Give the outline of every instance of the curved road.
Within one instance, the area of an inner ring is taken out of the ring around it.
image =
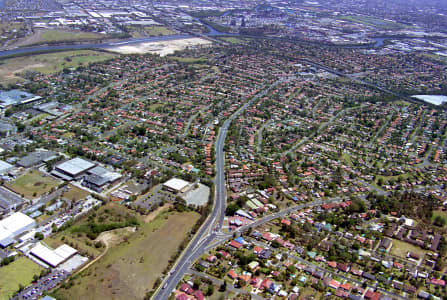
[[[228,118],[220,128],[216,143],[216,165],[215,192],[215,203],[212,212],[200,229],[192,241],[187,247],[183,254],[163,281],[152,297],[154,299],[168,299],[173,290],[175,289],[177,284],[188,271],[192,263],[205,252],[207,247],[216,237],[221,231],[223,225],[225,213],[226,195],[225,173],[224,166],[225,161],[223,149],[228,129],[232,121],[236,118],[258,99],[265,96],[270,90],[278,85],[283,79],[274,82],[266,89],[259,93],[242,106],[232,115]]]

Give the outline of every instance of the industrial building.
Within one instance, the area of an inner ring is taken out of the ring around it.
[[[20,197],[14,193],[3,187],[0,187],[0,215],[6,214],[19,208],[24,202],[24,200]]]
[[[172,178],[163,184],[163,188],[175,194],[182,193],[186,192],[189,188],[190,187],[190,183],[184,180],[177,178]]]
[[[95,167],[95,164],[89,161],[79,158],[75,158],[64,162],[56,166],[55,170],[52,171],[51,174],[62,179],[67,181],[79,179],[83,175],[89,170]]]
[[[6,108],[12,106],[34,102],[42,99],[42,97],[34,95],[33,94],[18,90],[11,90],[9,91],[0,91],[0,108]]]
[[[12,134],[15,134],[17,131],[17,127],[13,124],[9,122],[3,120],[1,121],[0,122],[0,136],[8,137],[9,136]]]
[[[82,185],[92,189],[97,192],[102,192],[105,187],[113,184],[117,182],[122,176],[122,175],[116,172],[113,172],[100,166],[97,166],[85,172],[88,174],[84,176],[84,179]]]
[[[32,153],[31,153],[26,156],[21,158],[17,163],[18,166],[26,168],[32,167],[52,160],[56,158],[57,158],[57,153],[53,151],[37,151]]]
[[[23,233],[34,228],[36,224],[35,220],[24,214],[20,212],[16,212],[10,216],[0,221],[0,246],[4,248],[15,242],[14,241],[14,238]]]
[[[6,173],[7,173],[14,168],[14,166],[4,161],[0,160],[0,174],[2,174],[2,175]]]
[[[75,254],[77,253],[77,250],[65,244],[64,244],[53,250],[45,246],[40,243],[38,243],[35,247],[31,249],[30,254],[52,267],[56,267],[63,262],[67,260]]]
[[[168,191],[176,196],[176,198],[179,197],[185,201],[187,205],[202,206],[207,204],[209,200],[210,191],[209,187],[199,182],[191,183],[181,179],[176,178],[172,178],[163,184],[163,189]]]

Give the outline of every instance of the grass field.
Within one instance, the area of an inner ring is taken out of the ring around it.
[[[341,16],[340,19],[354,22],[362,24],[376,27],[382,29],[394,30],[411,28],[411,26],[381,19],[369,16]]]
[[[164,104],[160,103],[153,103],[155,104],[151,104],[149,107],[149,111],[151,112],[155,112],[156,110],[157,109],[164,106]]]
[[[19,74],[28,71],[34,71],[48,74],[61,71],[65,68],[76,67],[83,65],[86,66],[90,63],[95,62],[102,61],[113,58],[117,54],[87,50],[80,50],[76,51],[70,51],[58,52],[47,54],[40,54],[29,56],[6,59],[0,61],[0,83],[10,83],[23,80]]]
[[[43,42],[66,41],[70,41],[74,40],[78,41],[82,40],[86,40],[103,39],[105,36],[101,34],[88,32],[75,32],[71,31],[53,30],[47,30],[49,31],[44,31],[42,34],[41,41]]]
[[[185,57],[184,57],[170,56],[170,58],[183,63],[192,64],[202,64],[207,63],[207,60],[204,58]]]
[[[196,213],[178,213],[165,211],[157,216],[154,220],[141,226],[128,240],[110,249],[99,261],[83,272],[74,281],[74,285],[67,289],[61,288],[54,293],[58,299],[142,299],[147,292],[151,290],[155,281],[165,268],[170,258],[175,252],[187,233],[200,216]]]
[[[27,46],[39,44],[64,42],[87,41],[105,39],[109,36],[101,34],[89,32],[62,30],[43,29],[41,30],[36,30],[33,35],[29,36],[22,41],[20,41],[16,46]]]
[[[17,193],[29,199],[33,199],[40,196],[45,193],[50,191],[53,187],[57,187],[60,183],[58,181],[48,176],[43,177],[43,174],[36,170],[32,170],[27,173],[19,177],[11,183],[6,184],[7,187],[13,190]]]
[[[145,37],[156,36],[171,35],[175,34],[175,32],[168,28],[163,26],[130,26],[129,30],[130,29],[132,36],[137,38],[147,36]]]
[[[354,165],[353,164],[351,158],[349,154],[345,152],[343,152],[342,157],[342,158],[345,162],[347,164],[350,166]]]
[[[397,181],[399,180],[399,176],[402,180],[405,180],[409,178],[411,174],[409,173],[405,173],[403,174],[392,176],[387,176],[377,175],[376,178],[375,182],[376,184],[381,177],[383,181],[385,183],[386,183],[390,181]]]
[[[432,220],[433,220],[438,216],[442,217],[447,225],[447,211],[435,210],[437,211],[433,211],[433,213]]]
[[[419,254],[422,258],[425,254],[427,252],[418,247],[405,242],[394,239],[393,240],[393,246],[391,249],[390,253],[397,256],[405,258],[406,257],[408,252],[411,252]]]
[[[245,42],[245,41],[239,38],[231,37],[221,37],[220,39],[229,43],[234,44],[244,44]]]
[[[305,287],[300,290],[300,297],[302,297],[306,299],[308,297],[314,297],[315,299],[319,299],[323,298],[321,293],[310,287]]]
[[[63,193],[62,197],[75,202],[83,199],[87,197],[90,193],[84,190],[72,185],[67,186],[69,187],[68,191]]]
[[[43,269],[42,267],[25,257],[20,257],[10,264],[6,266],[0,268],[0,300],[7,299],[11,296],[19,289],[19,285],[27,286],[31,283],[34,275],[39,274]]]

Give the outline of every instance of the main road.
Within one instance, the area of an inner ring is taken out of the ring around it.
[[[221,232],[224,221],[226,202],[226,195],[225,172],[224,167],[225,159],[223,150],[228,129],[232,121],[247,109],[251,105],[260,98],[265,96],[270,90],[285,80],[281,79],[276,81],[248,101],[226,120],[220,128],[218,136],[215,144],[216,162],[216,175],[214,183],[215,185],[215,202],[211,213],[187,247],[178,261],[164,279],[161,285],[155,292],[152,299],[167,299],[175,288],[177,284],[188,271],[192,263],[206,251],[207,246],[211,244],[213,240],[217,237],[217,234]]]

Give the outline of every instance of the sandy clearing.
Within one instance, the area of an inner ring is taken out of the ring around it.
[[[100,241],[104,243],[105,247],[104,251],[98,256],[94,259],[89,262],[80,269],[75,272],[76,273],[80,273],[89,267],[104,256],[108,251],[111,246],[117,244],[121,241],[123,237],[123,233],[132,233],[136,231],[136,227],[124,227],[126,228],[122,228],[105,232],[102,232],[95,240],[95,242]]]
[[[152,42],[118,46],[113,48],[109,48],[108,50],[122,54],[143,54],[148,53],[159,54],[160,56],[164,56],[172,54],[176,51],[182,50],[186,48],[191,46],[204,45],[209,45],[213,43],[209,41],[201,38],[185,38],[187,39],[182,39],[166,41]]]
[[[9,47],[20,47],[36,43],[41,39],[43,32],[43,30],[38,29],[32,34],[18,40],[13,44]]]
[[[114,230],[103,232],[94,240],[103,242],[106,246],[107,247],[118,244],[122,239],[124,234],[127,233],[131,233],[135,232],[136,228],[134,227],[124,227],[126,228],[122,228]]]

